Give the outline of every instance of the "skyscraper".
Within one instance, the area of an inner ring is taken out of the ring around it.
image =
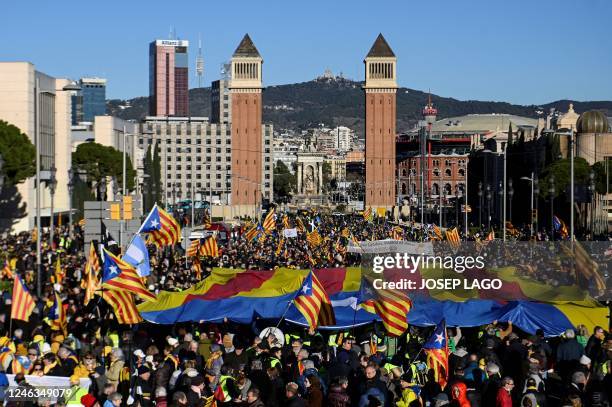
[[[79,81],[80,90],[71,96],[72,102],[72,124],[75,125],[82,122],[94,122],[95,116],[101,116],[106,114],[106,79],[100,78],[81,78]]]
[[[390,208],[395,205],[395,154],[396,120],[396,92],[397,88],[396,75],[396,57],[381,33],[380,33],[364,60],[366,78],[364,87],[366,102],[366,121],[365,125],[366,143],[365,157],[366,161],[366,173],[365,202],[366,206]]]
[[[188,40],[156,40],[150,43],[149,55],[150,69],[150,86],[149,113],[153,116],[189,116],[188,75]]]

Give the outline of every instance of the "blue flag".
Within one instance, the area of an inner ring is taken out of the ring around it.
[[[127,249],[122,259],[126,262],[134,267],[138,272],[141,277],[147,277],[150,273],[150,268],[149,255],[144,240],[137,234],[130,245]]]

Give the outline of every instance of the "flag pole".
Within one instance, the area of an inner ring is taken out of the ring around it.
[[[299,294],[304,284],[304,280],[302,282],[299,289],[295,292],[292,299],[288,301],[287,305],[276,326],[277,330],[289,309],[291,305],[295,299]],[[309,274],[312,273],[312,269],[311,271],[310,269]],[[305,277],[308,278],[308,275]]]

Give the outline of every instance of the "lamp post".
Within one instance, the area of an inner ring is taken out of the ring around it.
[[[49,244],[51,249],[53,249],[54,231],[54,197],[57,184],[56,173],[57,171],[54,165],[50,169],[50,177],[47,183],[50,190],[51,203],[50,204],[50,229]]]
[[[504,204],[504,196],[505,196],[502,182],[500,182],[498,187],[498,191],[499,213],[499,224],[500,230],[501,230],[505,229],[503,225],[503,220],[504,216],[503,211],[505,205]],[[503,232],[502,234],[502,239],[503,237]]]
[[[534,199],[534,173],[532,172],[530,177],[521,177],[521,180],[525,180],[530,182],[531,186],[531,204],[530,223],[530,235],[533,235],[534,229],[533,219]]]
[[[595,193],[595,184],[594,179],[595,175],[592,169],[589,174],[589,185],[588,185],[590,205],[589,216],[589,228],[591,236],[591,240],[593,240],[594,234],[594,228],[595,224],[594,219],[595,205],[595,201],[594,197]]]
[[[35,180],[36,220],[36,230],[37,234],[36,249],[36,281],[37,297],[41,298],[42,292],[42,284],[41,265],[42,261],[41,244],[41,211],[40,205],[41,165],[40,156],[41,150],[39,113],[40,109],[40,94],[47,94],[54,95],[54,91],[78,91],[82,88],[77,84],[73,82],[68,84],[61,89],[49,90],[40,90],[40,79],[36,78],[35,82],[34,113],[35,147],[35,161],[36,169]]]
[[[1,154],[0,157],[0,192],[1,194],[4,182],[4,175],[2,171],[4,164],[4,160]]]
[[[482,214],[483,198],[482,200],[483,195],[483,191],[482,186],[483,188],[482,182],[479,181],[478,186],[479,207],[479,215],[478,220],[479,218],[479,224],[478,226],[479,230],[482,225]]]
[[[549,179],[549,187],[550,205],[551,203],[550,210],[550,216],[551,224],[550,222],[551,232],[551,240],[553,241],[555,240],[554,233],[554,203],[555,187],[554,183],[555,179],[554,180],[554,175],[551,175]]]
[[[456,210],[455,225],[458,229],[459,223],[459,200],[460,194],[458,185],[455,185],[455,208]]]
[[[534,199],[535,213],[531,216],[535,215],[533,220],[534,228],[534,235],[537,234],[538,228],[539,228],[538,215],[538,198],[540,190],[539,189],[539,179],[536,177],[534,180]]]
[[[73,181],[74,174],[72,169],[71,167],[68,171],[68,184],[67,184],[69,196],[69,214],[68,212],[69,218],[69,236],[72,236],[73,228],[72,202],[72,198],[74,189],[74,179]]]
[[[508,198],[508,219],[511,223],[512,221],[512,204],[514,192],[512,179],[510,178],[508,181],[508,192],[507,190]]]
[[[491,205],[490,207],[492,195],[491,192],[491,188],[489,184],[487,184],[486,186],[486,190],[487,210],[487,230],[490,230],[491,226]]]

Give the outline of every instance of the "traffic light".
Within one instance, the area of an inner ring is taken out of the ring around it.
[[[121,218],[121,205],[118,203],[113,203],[110,205],[111,219],[114,220],[120,220]]]
[[[133,215],[132,211],[133,207],[133,203],[132,196],[124,196],[123,199],[123,219],[126,220],[131,220],[133,219]]]

